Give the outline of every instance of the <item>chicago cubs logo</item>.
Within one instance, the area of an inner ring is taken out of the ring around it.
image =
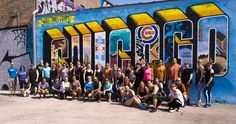
[[[145,44],[151,44],[156,41],[159,35],[159,31],[157,26],[153,25],[148,25],[146,26],[138,27],[137,30],[138,39],[142,39],[140,40]]]

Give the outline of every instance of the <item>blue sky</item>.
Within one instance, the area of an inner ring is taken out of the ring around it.
[[[143,2],[148,2],[157,1],[161,1],[159,0],[110,0],[111,3],[115,5],[129,4]]]

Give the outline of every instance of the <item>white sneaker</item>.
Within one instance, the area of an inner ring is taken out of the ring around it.
[[[176,112],[176,109],[172,109],[174,110],[169,110],[170,113],[172,113]]]

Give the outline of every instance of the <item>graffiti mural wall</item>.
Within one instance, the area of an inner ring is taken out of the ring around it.
[[[37,6],[38,10],[37,14],[41,14],[56,13],[63,12],[80,10],[84,9],[84,6],[80,5],[75,5],[75,4],[74,0],[38,0]]]
[[[51,63],[59,62],[63,62],[67,63],[71,61],[74,62],[78,60],[87,63],[91,63],[93,68],[98,63],[102,65],[109,63],[112,65],[116,64],[121,67],[124,66],[129,59],[133,65],[136,63],[144,63],[148,62],[154,65],[157,60],[162,59],[167,65],[173,57],[177,58],[180,64],[190,63],[191,67],[196,68],[196,63],[199,59],[203,60],[204,64],[208,62],[213,62],[216,75],[216,83],[214,92],[215,100],[222,101],[229,103],[236,103],[236,84],[234,83],[236,79],[233,75],[236,73],[234,69],[236,64],[233,60],[236,51],[233,49],[236,45],[232,40],[236,35],[234,31],[235,27],[233,21],[235,22],[235,18],[233,15],[233,9],[232,5],[236,4],[234,0],[230,0],[223,2],[220,0],[213,0],[183,1],[182,0],[167,2],[154,2],[150,3],[121,6],[110,8],[94,9],[77,12],[70,12],[59,14],[40,15],[36,17],[37,23],[36,36],[37,42],[36,56],[38,63],[41,58]]]
[[[27,41],[27,29],[26,27],[22,27],[20,28],[7,29],[5,30],[0,30],[0,38],[1,36],[0,43],[0,50],[1,48],[0,57],[0,87],[1,89],[3,85],[8,85],[8,73],[7,69],[10,65],[10,62],[14,62],[16,67],[18,68],[22,65],[26,65],[26,69],[28,69],[31,63],[31,60],[29,52],[27,52],[27,44],[31,44],[28,42]]]

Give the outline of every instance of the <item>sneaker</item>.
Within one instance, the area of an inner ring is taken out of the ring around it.
[[[207,103],[205,106],[204,104],[204,108],[208,108],[208,107]]]
[[[149,111],[152,113],[157,111],[157,109],[153,108]]]
[[[210,106],[211,108],[211,104],[207,104],[209,108]]]
[[[178,108],[177,107],[176,112],[180,112],[180,108]]]
[[[171,113],[177,112],[176,111],[176,109],[173,109],[168,111]]]

